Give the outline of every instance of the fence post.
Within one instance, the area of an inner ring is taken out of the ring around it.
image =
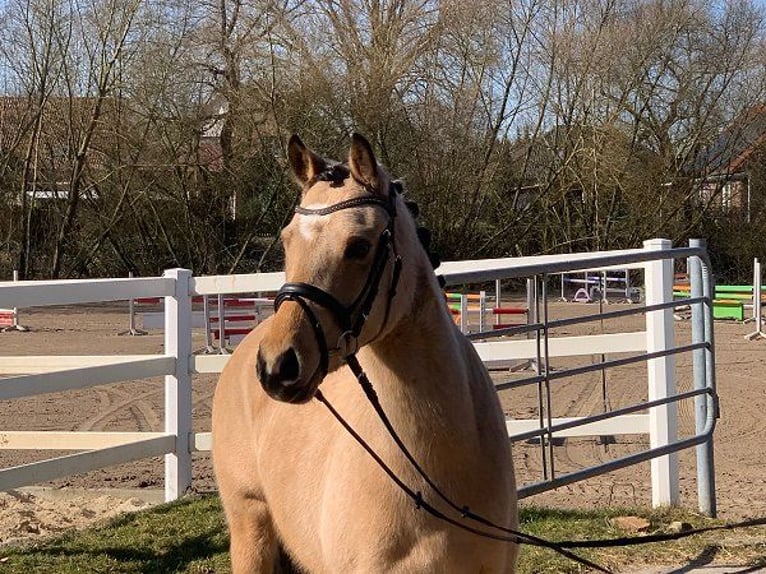
[[[218,349],[219,354],[228,354],[227,348],[228,341],[226,338],[225,298],[223,294],[218,294],[217,298],[218,334],[219,332]]]
[[[460,329],[462,333],[466,334],[469,330],[468,305],[468,300],[467,295],[463,292],[460,299]]]
[[[486,300],[487,299],[485,291],[480,291],[479,308],[479,332],[484,332],[487,330],[485,324],[485,314],[487,309]],[[490,306],[490,310],[492,309]]]
[[[148,335],[147,331],[136,328],[135,300],[131,297],[128,301],[129,319],[129,329],[118,333],[118,336],[130,335],[131,336],[137,336]],[[133,279],[134,275],[132,271],[128,273],[128,279]]]
[[[190,293],[192,272],[185,269],[165,270],[163,277],[175,279],[175,288],[174,295],[165,297],[165,354],[175,357],[175,373],[165,376],[165,433],[175,435],[176,439],[174,452],[165,455],[165,501],[177,500],[191,485],[191,455],[190,442],[192,407],[192,397],[190,367],[191,345],[191,318],[192,302]]]
[[[202,296],[203,304],[204,323],[205,335],[205,353],[211,353],[215,352],[211,318],[209,295],[206,294]]]
[[[652,506],[678,505],[679,498],[678,453],[673,453],[651,460]],[[659,259],[645,263],[646,306],[672,301],[672,292],[674,272],[672,259]],[[675,373],[674,369],[675,361],[673,355],[647,360],[648,384],[648,400],[654,400],[676,395]],[[646,312],[646,340],[648,353],[674,348],[673,315],[673,308]],[[650,447],[654,448],[677,441],[677,406],[674,402],[649,409],[650,439]],[[671,241],[664,239],[652,239],[644,242],[644,250],[670,250]]]
[[[756,326],[754,332],[745,335],[745,339],[750,340],[766,338],[766,334],[763,333],[762,312],[762,279],[761,264],[758,258],[754,258],[753,291],[752,305],[753,307],[752,318],[744,322],[754,321]]]
[[[19,313],[18,309],[15,305],[12,309],[12,329],[17,330],[22,330],[19,323],[18,314]],[[13,282],[19,282],[19,274],[18,270],[13,270]]]
[[[696,446],[698,504],[700,512],[705,515],[714,517],[716,513],[715,480],[714,469],[713,442],[712,438],[708,441]],[[690,294],[693,299],[704,296],[702,269],[699,257],[689,257],[687,267],[690,284]],[[709,313],[709,308],[701,304],[693,304],[691,310],[692,343],[700,343],[705,341],[705,313]],[[708,385],[705,349],[695,349],[693,353],[693,377],[695,390],[705,389]],[[708,397],[702,395],[694,397],[695,413],[695,432],[700,435],[704,430],[707,422],[708,410]],[[706,241],[703,239],[689,239],[689,247],[706,249]]]

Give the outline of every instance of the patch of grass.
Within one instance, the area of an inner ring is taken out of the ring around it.
[[[766,565],[766,531],[762,528],[750,528],[731,531],[713,531],[669,542],[611,548],[574,550],[577,554],[609,569],[622,570],[627,566],[653,565],[692,566],[699,567],[715,563],[741,564],[751,566]],[[639,537],[645,534],[660,534],[668,532],[670,523],[677,521],[689,523],[694,529],[724,524],[721,520],[714,520],[679,509],[630,509],[622,508],[591,510],[559,510],[525,505],[520,512],[520,530],[550,540],[586,540],[631,537]],[[519,559],[519,573],[569,574],[585,571],[583,567],[547,549],[524,546]],[[633,516],[648,519],[650,526],[645,533],[627,532],[614,525],[611,520],[619,516]]]
[[[0,549],[0,572],[17,574],[38,573],[77,574],[86,573],[123,573],[160,574],[173,573],[206,574],[229,571],[228,556],[228,537],[222,511],[217,497],[207,496],[188,499],[119,517],[100,526],[80,531],[72,531],[61,537],[27,547],[20,546]]]
[[[217,496],[194,497],[121,517],[102,525],[30,546],[0,548],[0,574],[55,573],[125,573],[158,574],[163,573],[211,574],[229,572],[227,531]],[[723,561],[753,566],[766,564],[766,532],[762,529],[746,529],[730,532],[718,532],[690,537],[676,542],[615,549],[582,550],[578,553],[602,565],[615,569],[644,564],[703,565]],[[679,510],[616,509],[587,511],[558,510],[524,505],[520,518],[522,531],[552,540],[610,538],[638,534],[624,532],[612,524],[611,519],[620,515],[640,516],[650,521],[650,533],[663,532],[671,522],[680,520],[698,527],[719,523]],[[584,571],[581,567],[549,550],[525,546],[521,551],[518,574],[546,573],[569,574]]]

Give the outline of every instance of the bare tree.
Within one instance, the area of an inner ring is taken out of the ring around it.
[[[0,50],[6,71],[11,75],[8,86],[13,95],[7,99],[3,111],[3,131],[7,142],[3,150],[2,170],[7,173],[11,167],[10,162],[13,158],[20,157],[20,172],[17,182],[19,211],[18,218],[20,232],[16,266],[23,278],[30,275],[32,260],[32,215],[40,178],[40,163],[43,143],[42,138],[45,119],[52,115],[48,109],[51,96],[58,87],[63,73],[65,54],[62,50],[62,41],[70,34],[66,21],[69,8],[66,3],[53,0],[40,0],[35,2],[20,2],[6,5],[3,16],[6,23],[4,37],[0,38]]]
[[[21,104],[17,114],[0,113],[0,184],[9,216],[0,241],[5,266],[12,259],[29,275],[47,267],[54,276],[106,273],[115,268],[154,273],[166,265],[186,265],[202,272],[250,270],[279,263],[278,233],[298,197],[284,176],[284,141],[295,130],[332,156],[342,152],[352,129],[367,133],[392,171],[404,178],[448,258],[632,246],[648,236],[662,234],[678,240],[708,224],[715,196],[691,208],[700,195],[696,169],[719,131],[765,98],[764,10],[752,0],[739,0],[712,7],[701,0],[481,0],[474,2],[419,0],[162,0],[153,4],[129,0],[12,0],[1,8],[5,21],[0,33],[0,78]],[[35,199],[41,187],[51,193],[52,200]]]
[[[51,265],[51,276],[55,278],[61,273],[66,245],[78,215],[81,194],[86,186],[86,170],[93,143],[108,100],[116,95],[120,63],[129,56],[130,47],[141,43],[135,36],[134,24],[142,3],[138,0],[92,0],[77,5],[77,17],[80,34],[76,39],[78,47],[85,55],[85,69],[79,66],[74,51],[68,51],[70,66],[65,67],[64,81],[70,102],[75,102],[77,97],[88,96],[90,109],[81,124],[74,106],[70,107],[69,123],[72,143],[71,171],[66,208],[59,226],[55,241]],[[59,38],[62,48],[70,46],[69,38]]]

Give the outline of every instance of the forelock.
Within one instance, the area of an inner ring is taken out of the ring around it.
[[[331,187],[338,187],[343,185],[344,181],[350,177],[351,173],[349,167],[344,163],[335,163],[330,165],[324,170],[315,176],[313,181],[309,182],[309,186],[318,181],[324,181],[329,182]]]

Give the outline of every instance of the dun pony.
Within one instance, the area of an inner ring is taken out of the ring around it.
[[[353,351],[376,390],[382,407],[402,440],[434,483],[454,501],[506,528],[517,527],[517,499],[509,441],[496,393],[480,358],[451,320],[428,256],[418,238],[415,222],[399,192],[402,187],[378,164],[368,141],[354,134],[346,164],[329,161],[310,151],[296,135],[289,142],[288,155],[293,174],[302,188],[300,208],[282,232],[287,283],[277,298],[277,310],[238,346],[220,377],[213,404],[213,453],[216,476],[231,537],[231,559],[233,573],[276,573],[282,552],[299,571],[311,573],[513,573],[518,546],[475,536],[419,510],[316,398],[319,392],[399,477],[446,515],[461,521],[460,515],[439,500],[394,444],[344,360]]]

